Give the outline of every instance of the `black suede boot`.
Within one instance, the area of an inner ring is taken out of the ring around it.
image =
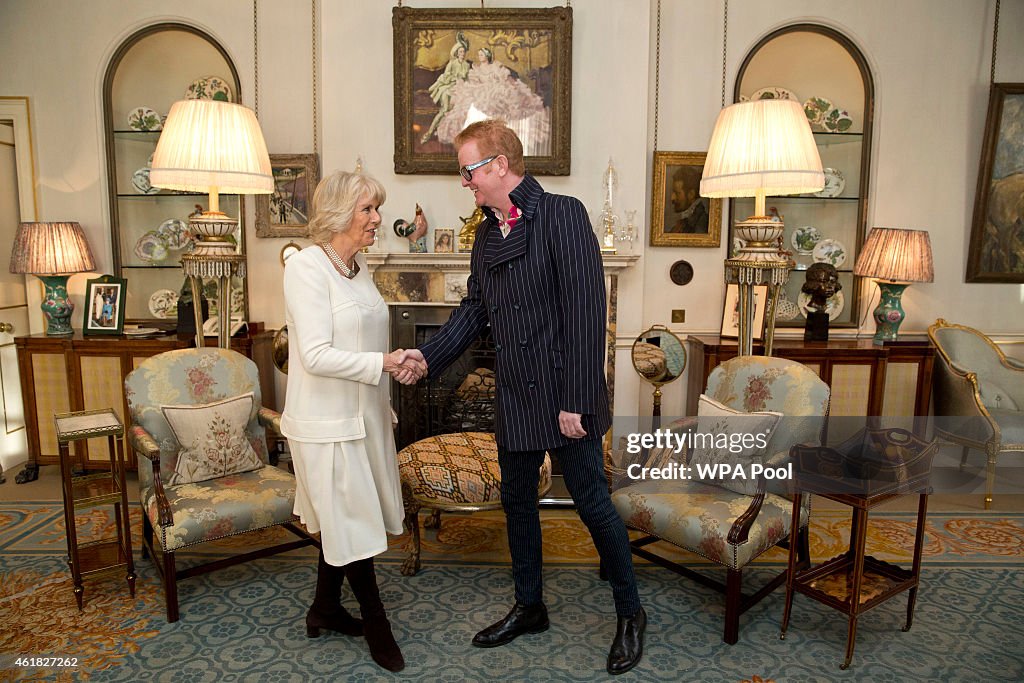
[[[404,670],[405,662],[399,647],[395,640],[380,597],[374,570],[373,557],[345,565],[345,572],[351,587],[359,603],[363,622],[363,631],[373,659],[383,668],[393,672]]]
[[[352,636],[363,636],[362,622],[351,615],[340,603],[341,590],[345,575],[345,568],[331,565],[327,563],[321,550],[319,555],[317,579],[314,601],[306,616],[306,633],[309,638],[319,637],[321,628]]]

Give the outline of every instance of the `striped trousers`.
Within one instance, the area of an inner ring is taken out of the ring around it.
[[[640,605],[626,527],[611,502],[603,467],[600,438],[576,442],[547,451],[560,462],[565,483],[581,519],[588,528],[610,582],[617,614],[630,618],[638,612]],[[516,602],[527,607],[542,602],[542,540],[537,493],[539,469],[546,451],[507,451],[499,446],[498,456],[502,479],[501,498],[507,521],[507,531],[512,563]]]

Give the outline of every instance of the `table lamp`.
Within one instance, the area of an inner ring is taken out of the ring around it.
[[[236,194],[271,194],[274,188],[271,164],[259,123],[253,111],[242,105],[212,100],[182,100],[172,105],[154,153],[150,174],[151,185],[179,191],[209,192],[209,208],[202,215],[190,219],[190,230],[199,238],[195,247],[182,257],[182,267],[192,284],[193,301],[200,302],[201,278],[217,278],[219,282],[220,331],[218,344],[224,349],[229,347],[230,309],[230,280],[232,276],[245,277],[245,257],[237,252],[230,237],[237,229],[237,220],[219,211],[219,193]],[[203,333],[200,307],[196,305],[196,344],[201,347]]]
[[[755,213],[744,221],[735,221],[733,235],[745,243],[733,257],[726,260],[726,279],[739,285],[739,355],[750,355],[752,349],[753,285],[769,284],[769,299],[766,312],[766,354],[770,355],[773,341],[775,310],[781,289],[788,279],[790,263],[780,250],[784,225],[780,219],[766,215],[765,197],[816,192],[824,188],[824,176],[816,144],[801,103],[790,100],[754,100],[731,105],[720,111],[709,145],[700,186],[700,195],[711,198],[755,197]]]
[[[73,334],[71,323],[73,304],[67,293],[67,280],[71,274],[92,271],[95,267],[93,258],[80,223],[71,221],[59,222],[22,222],[19,226],[14,241],[9,271],[16,274],[34,274],[43,282],[45,290],[41,308],[48,322],[46,332],[47,336],[69,336]]]
[[[876,227],[871,230],[855,264],[854,275],[876,278],[880,293],[880,301],[872,313],[877,325],[873,343],[879,345],[897,340],[898,330],[905,316],[901,301],[904,290],[911,282],[934,282],[934,271],[929,232],[921,230]]]

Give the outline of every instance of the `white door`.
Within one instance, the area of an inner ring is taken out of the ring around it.
[[[0,413],[0,464],[7,475],[13,475],[15,466],[26,460],[28,455],[24,413],[14,337],[30,333],[26,284],[25,276],[7,273],[7,268],[0,267]],[[33,172],[27,98],[0,97],[0,241],[1,249],[10,249],[20,220],[36,220]]]

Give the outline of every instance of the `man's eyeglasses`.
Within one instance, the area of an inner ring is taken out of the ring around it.
[[[495,155],[479,161],[460,167],[459,170],[460,175],[468,182],[472,181],[473,171],[491,162],[500,155]]]

